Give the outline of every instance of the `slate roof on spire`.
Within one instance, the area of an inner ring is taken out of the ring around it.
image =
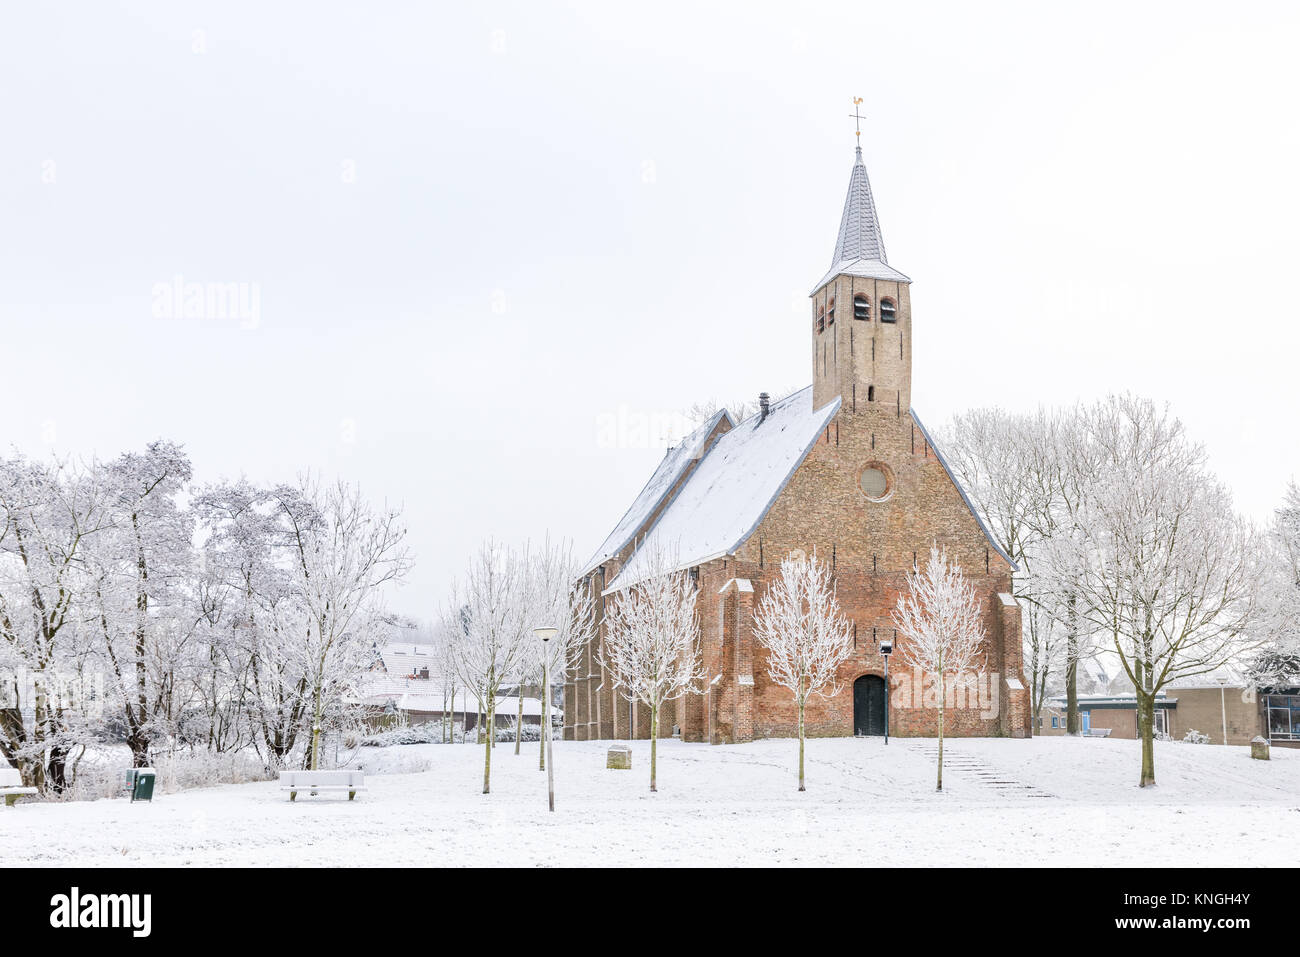
[[[814,286],[814,293],[837,275],[845,275],[910,283],[910,278],[888,265],[883,239],[865,164],[860,147],[857,149],[834,252],[831,270]]]

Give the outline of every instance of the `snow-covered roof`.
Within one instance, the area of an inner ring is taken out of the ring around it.
[[[704,454],[709,437],[725,417],[729,425],[734,425],[734,420],[726,409],[721,409],[673,448],[669,449],[646,485],[609,535],[584,566],[579,577],[585,576],[621,551],[662,503],[690,464]]]
[[[442,693],[434,693],[427,687],[428,683],[422,682],[422,691],[412,691],[392,693],[367,693],[362,700],[364,704],[374,707],[383,707],[390,704],[397,710],[424,713],[442,713],[445,703]],[[476,713],[479,708],[479,701],[473,696],[459,691],[453,701],[446,702],[450,713]],[[497,696],[496,701],[496,711],[504,716],[518,714],[518,698],[513,696]],[[536,698],[524,697],[523,702],[523,712],[525,716],[541,716],[541,701]]]
[[[656,555],[670,555],[678,569],[733,553],[753,532],[841,405],[838,397],[817,411],[812,408],[812,385],[772,404],[765,420],[757,412],[720,437],[657,520],[638,549],[607,589],[609,593],[639,582],[652,572]]]
[[[835,264],[816,284],[813,288],[814,293],[838,275],[847,275],[856,277],[908,283],[912,282],[909,277],[880,260],[843,260]]]
[[[391,644],[380,649],[379,653],[387,674],[396,677],[419,674],[422,669],[428,668],[431,676],[437,675],[437,667],[434,648],[430,646],[403,644]]]
[[[903,282],[911,282],[907,276],[889,266],[866,167],[859,146],[855,158],[832,261],[832,269],[814,286],[814,293],[838,274]]]
[[[360,685],[360,693],[364,698],[379,697],[393,697],[409,693],[440,693],[442,685],[440,681],[433,678],[428,679],[410,678],[406,676],[371,672],[365,675]]]
[[[1136,706],[1135,693],[1126,694],[1082,694],[1077,696],[1078,707],[1082,710],[1094,709],[1103,710],[1118,710]],[[1154,702],[1156,707],[1161,708],[1177,707],[1177,698],[1168,696],[1162,691],[1156,693]],[[1063,695],[1053,695],[1046,700],[1049,705],[1056,708],[1065,708],[1067,698]]]

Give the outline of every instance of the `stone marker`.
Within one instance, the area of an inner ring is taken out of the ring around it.
[[[1269,747],[1269,742],[1263,737],[1258,735],[1251,740],[1251,756],[1253,759],[1270,760]]]
[[[617,744],[610,747],[607,754],[607,769],[616,769],[631,770],[631,748],[627,745]]]

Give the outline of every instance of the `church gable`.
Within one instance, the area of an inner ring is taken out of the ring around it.
[[[1015,565],[995,542],[916,415],[839,413],[827,426],[755,531],[736,553],[742,560],[767,566],[778,562],[792,552],[803,553],[871,574],[910,571],[916,558],[922,560],[933,542],[946,548],[971,575],[1000,574],[1015,570]]]

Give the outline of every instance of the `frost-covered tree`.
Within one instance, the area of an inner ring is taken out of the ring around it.
[[[305,736],[309,713],[307,669],[300,641],[305,629],[288,558],[290,537],[272,490],[241,481],[202,489],[195,502],[206,539],[202,556],[212,582],[208,656],[210,668],[205,671],[205,696],[218,713],[231,703],[246,712],[259,749],[270,766],[285,767]],[[212,617],[220,601],[220,618]]]
[[[575,666],[582,652],[596,632],[596,599],[592,587],[577,580],[578,567],[569,544],[564,542],[554,544],[548,539],[534,556],[530,570],[530,588],[532,599],[530,618],[533,627],[555,627],[557,635],[545,644],[537,640],[532,646],[531,660],[527,670],[532,676],[541,676],[544,668],[552,684],[563,679],[568,670]],[[543,688],[542,718],[543,726],[552,720],[550,712],[551,704]],[[545,733],[539,743],[539,769],[545,770]]]
[[[1173,680],[1209,673],[1249,647],[1244,637],[1254,609],[1258,545],[1254,530],[1233,512],[1230,493],[1207,469],[1203,447],[1189,440],[1180,421],[1149,401],[1126,395],[1111,397],[1088,412],[1087,440],[1100,454],[1100,478],[1079,511],[1076,534],[1056,538],[1053,565],[1078,597],[1078,609],[1091,629],[1106,636],[1135,690],[1142,750],[1140,787],[1154,785],[1154,716],[1156,696]]]
[[[1047,687],[1060,675],[1066,688],[1066,733],[1077,734],[1080,728],[1077,687],[1078,666],[1096,653],[1069,580],[1052,568],[1055,538],[1077,534],[1077,514],[1099,478],[1097,450],[1086,440],[1085,408],[1078,406],[1065,409],[1017,413],[996,409],[977,409],[955,417],[945,436],[949,461],[1003,550],[1016,562],[1020,571],[1013,576],[1013,592],[1024,608],[1024,659],[1030,671],[1032,712],[1037,724]]]
[[[193,662],[189,643],[197,631],[191,603],[196,580],[193,515],[179,500],[192,476],[190,460],[177,444],[161,441],[150,444],[143,453],[126,453],[102,468],[110,500],[111,525],[89,543],[86,563],[89,580],[83,591],[83,610],[90,653],[106,674],[106,693],[115,717],[121,719],[135,767],[151,765],[150,744],[154,739],[173,739],[191,687],[189,668]]]
[[[699,649],[699,622],[696,610],[696,588],[685,571],[672,570],[674,565],[663,556],[651,558],[648,578],[625,588],[612,597],[606,615],[606,635],[598,658],[616,689],[622,689],[629,698],[644,703],[650,710],[650,791],[657,791],[657,743],[660,711],[665,703],[701,692],[704,676]]]
[[[1065,634],[1060,621],[1039,601],[1026,601],[1021,602],[1023,642],[1023,664],[1030,687],[1031,708],[1034,729],[1040,726],[1042,707],[1056,678],[1069,672],[1071,679],[1075,680],[1073,701],[1077,712],[1077,674],[1078,658],[1070,658]],[[1073,646],[1076,652],[1085,644],[1076,640]]]
[[[454,637],[454,655],[457,673],[462,682],[479,699],[482,716],[479,725],[484,748],[483,794],[490,793],[491,760],[495,737],[496,701],[499,689],[504,682],[517,678],[532,652],[529,582],[529,555],[527,550],[514,550],[490,540],[483,544],[471,561],[463,580],[453,588],[453,599],[443,615],[446,632]]]
[[[1262,565],[1257,619],[1253,631],[1261,648],[1249,663],[1252,680],[1259,685],[1279,687],[1300,684],[1300,488],[1293,482],[1288,485],[1282,505],[1277,509],[1270,533],[1264,543],[1265,549]]]
[[[925,568],[907,574],[907,591],[900,595],[893,616],[899,635],[897,652],[903,661],[918,670],[934,689],[937,702],[938,757],[937,790],[942,790],[944,710],[948,677],[960,680],[983,665],[985,632],[980,621],[979,603],[973,587],[966,579],[958,563],[937,547],[932,546]]]
[[[853,645],[852,623],[842,614],[835,592],[830,568],[814,556],[807,559],[787,558],[782,561],[781,574],[765,592],[755,616],[754,635],[765,651],[768,674],[775,684],[790,690],[795,700],[799,743],[798,790],[805,791],[805,714],[807,701],[813,696],[831,697],[839,691],[838,669],[851,653]]]
[[[397,509],[374,509],[364,500],[359,488],[341,483],[326,485],[307,477],[299,485],[279,487],[272,494],[272,502],[286,540],[291,595],[294,600],[287,608],[301,616],[297,638],[312,716],[309,768],[318,768],[321,733],[327,705],[337,708],[355,689],[376,639],[386,629],[380,602],[384,587],[401,579],[410,565],[410,556],[403,544],[406,532]]]
[[[64,789],[67,758],[75,737],[77,716],[65,708],[63,683],[71,665],[68,647],[78,597],[85,585],[84,561],[89,542],[111,524],[110,495],[100,468],[57,459],[50,464],[35,463],[18,456],[0,460],[0,682],[0,756],[19,768],[25,782],[46,792]]]
[[[445,743],[454,741],[455,729],[454,715],[456,706],[457,680],[454,653],[454,637],[448,624],[444,619],[440,618],[428,625],[434,667],[436,673],[432,677],[437,681],[443,704],[441,728],[441,740]]]

